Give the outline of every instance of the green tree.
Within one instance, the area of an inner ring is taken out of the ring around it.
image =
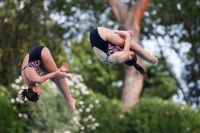
[[[22,89],[26,88],[22,81],[22,77],[20,76],[19,78],[14,81],[16,82],[11,84],[10,89],[13,89],[12,94],[10,99],[14,100],[13,101],[11,106],[15,106],[17,117],[21,118],[19,122],[18,121],[19,125],[22,124],[23,130],[22,132],[31,133],[40,133],[53,132],[55,131],[60,132],[69,131],[73,132],[77,132],[79,129],[78,115],[77,114],[71,115],[67,107],[67,104],[64,98],[57,88],[54,83],[50,81],[50,80],[42,84],[41,85],[42,89],[42,93],[37,103],[34,103],[27,100],[26,98],[24,102],[23,102],[19,94],[21,93]],[[79,96],[77,92],[78,91],[84,91],[84,87],[86,86],[81,85],[81,81],[79,81],[79,77],[75,74],[71,79],[67,81],[69,84],[73,97],[74,97],[78,100]],[[78,88],[79,85],[82,88]],[[29,110],[31,110],[31,113],[29,113]]]
[[[183,133],[192,132],[196,132],[196,133],[200,131],[199,125],[200,123],[199,119],[200,117],[199,112],[200,108],[192,109],[187,105],[176,104],[170,100],[163,100],[160,98],[141,98],[140,102],[133,107],[129,112],[125,112],[123,108],[122,104],[119,100],[113,99],[108,99],[100,94],[96,93],[90,93],[89,95],[83,96],[84,101],[79,102],[79,110],[81,114],[80,124],[81,124],[79,132],[96,133],[101,133],[103,132],[108,133],[113,132],[120,133],[124,132],[129,133],[156,133],[165,132],[176,133],[178,132]]]
[[[57,63],[61,64],[63,60],[66,61],[66,55],[61,44],[64,43],[64,33],[66,33],[66,29],[61,28],[59,24],[53,22],[48,11],[45,8],[44,1],[38,1],[32,0],[22,1],[20,0],[16,1],[5,1],[1,2],[0,15],[1,20],[0,27],[0,79],[0,83],[4,85],[8,85],[8,84],[13,82],[20,74],[21,66],[23,59],[30,49],[34,46],[39,45],[43,45],[48,47],[52,53],[53,56]]]
[[[167,69],[166,71],[164,64],[163,66],[163,60],[161,59],[159,59],[159,63],[155,66],[150,65],[146,65],[147,72],[148,74],[148,78],[144,83],[143,89],[141,97],[146,98],[160,97],[160,98],[164,99],[168,99],[172,98],[173,95],[177,93],[177,86],[175,80],[171,78],[171,76]],[[168,66],[171,70],[172,66],[172,65],[169,64],[171,63],[167,63]]]
[[[84,102],[79,107],[79,108],[81,111],[81,115],[80,124],[81,124],[79,133],[83,132],[92,133],[109,133],[113,132],[118,133],[125,133],[128,128],[128,122],[124,116],[125,114],[125,112],[121,102],[119,100],[115,99],[109,99],[99,93],[90,93],[90,95],[86,96],[85,97]]]
[[[25,124],[21,121],[23,121],[18,115],[16,110],[16,106],[13,106],[10,99],[10,95],[6,88],[5,87],[0,85],[0,108],[1,106],[0,111],[0,132],[3,133],[23,133],[23,124]]]
[[[63,98],[60,93],[50,81],[42,85],[44,90],[30,117],[25,117],[24,113],[19,114],[19,118],[23,118],[24,116],[27,120],[27,124],[25,132],[43,132],[64,131],[69,130],[72,132],[90,132],[99,133],[103,132],[107,133],[112,132],[116,132],[139,133],[144,132],[148,133],[153,132],[170,132],[175,133],[179,131],[185,133],[189,131],[194,132],[199,132],[200,128],[198,127],[199,123],[199,108],[191,109],[190,107],[179,104],[176,104],[169,100],[163,100],[160,98],[144,98],[133,108],[128,112],[125,111],[120,101],[116,99],[110,99],[100,94],[89,91],[87,87],[83,83],[83,79],[81,75],[73,74],[72,78],[67,80],[69,86],[73,97],[77,100],[76,104],[77,112],[73,117],[69,115],[67,109],[66,104]],[[19,91],[24,87],[19,85],[21,83],[20,79],[15,81],[17,83],[12,84],[12,88]],[[19,102],[15,96],[14,98],[17,102],[13,102],[12,106]],[[23,124],[21,119],[18,124]]]
[[[188,106],[183,105],[179,104],[176,104],[168,100],[163,100],[158,98],[154,98],[148,99],[150,98],[145,98],[140,100],[140,102],[136,105],[132,109],[126,116],[127,119],[125,119],[129,122],[128,125],[129,129],[125,132],[130,133],[181,133],[186,133],[190,132],[192,133],[196,132],[196,133],[200,132],[199,123],[200,125],[199,119],[200,117],[199,112],[199,108],[193,109],[192,109]]]
[[[30,133],[48,133],[46,132],[52,133],[55,131],[60,132],[69,131],[74,132],[78,131],[78,126],[76,122],[72,119],[73,115],[71,115],[67,107],[66,101],[65,100],[62,95],[58,90],[53,83],[49,81],[43,84],[42,85],[42,94],[39,100],[33,110],[33,111],[30,116],[29,123],[29,127]]]
[[[150,4],[144,17],[142,25],[143,28],[142,33],[147,37],[152,40],[157,40],[158,45],[161,49],[163,60],[165,60],[165,49],[168,47],[176,53],[183,64],[182,70],[182,79],[181,77],[182,82],[170,71],[166,64],[164,69],[168,70],[172,78],[175,80],[178,87],[182,92],[184,99],[187,103],[193,104],[199,104],[199,95],[200,97],[199,88],[199,81],[200,77],[199,76],[200,56],[199,48],[200,46],[198,39],[200,35],[200,30],[196,27],[199,27],[200,23],[199,21],[200,17],[198,13],[200,9],[199,6],[200,0],[194,0],[189,2],[180,0],[171,1],[171,2],[162,0],[164,1],[153,0]],[[161,40],[161,37],[165,45],[161,45],[159,39]]]

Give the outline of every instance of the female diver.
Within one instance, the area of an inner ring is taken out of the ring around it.
[[[113,64],[124,63],[129,66],[133,66],[146,78],[147,75],[144,69],[140,65],[136,63],[137,61],[137,55],[146,61],[152,64],[158,63],[158,59],[155,57],[150,53],[142,49],[138,44],[133,41],[131,41],[131,36],[133,35],[132,31],[131,31],[109,30],[109,29],[102,27],[98,27],[91,30],[90,35],[90,41],[95,54],[101,61],[109,64]]]
[[[25,57],[22,66],[21,72],[22,78],[24,82],[28,87],[28,89],[24,89],[21,95],[24,101],[25,97],[30,101],[34,102],[38,101],[41,94],[41,88],[38,84],[42,83],[49,79],[53,81],[64,97],[67,103],[68,108],[71,113],[74,113],[75,109],[75,99],[73,98],[72,97],[66,81],[65,78],[68,78],[72,75],[65,73],[68,67],[67,63],[63,63],[63,64],[60,69],[58,69],[54,61],[48,48],[43,46],[37,46],[33,48],[32,48],[29,52]]]

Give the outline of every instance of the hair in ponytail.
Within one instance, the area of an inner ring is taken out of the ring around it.
[[[124,63],[129,66],[134,66],[135,67],[137,71],[139,71],[142,76],[143,74],[144,79],[146,79],[148,77],[146,72],[143,67],[138,64],[137,63],[137,57],[135,53],[134,55],[133,55],[131,60],[128,60],[125,62]]]
[[[23,102],[25,99],[26,97],[29,101],[36,102],[39,98],[38,94],[34,92],[31,88],[27,88],[29,89],[23,89],[22,93],[20,94],[22,98]]]

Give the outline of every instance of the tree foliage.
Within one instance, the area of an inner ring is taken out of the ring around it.
[[[143,91],[141,97],[149,98],[158,97],[162,98],[163,99],[168,99],[172,98],[173,95],[177,93],[177,86],[174,80],[175,79],[172,79],[169,72],[165,68],[165,67],[162,62],[163,62],[162,59],[159,58],[159,63],[155,66],[149,65],[148,64],[146,68],[148,73],[148,77],[146,81],[144,82]],[[173,66],[169,64],[171,63],[168,63],[169,67],[171,67]]]
[[[124,119],[124,114],[125,112],[122,105],[120,101],[116,99],[109,99],[106,97],[98,93],[91,93],[89,96],[85,97],[83,104],[79,107],[81,110],[81,114],[80,125],[81,123],[80,131],[78,132],[83,133],[85,132],[90,133],[103,133],[101,132],[108,133],[115,132],[119,133],[126,132],[127,128],[128,120],[127,122],[125,117]]]
[[[42,85],[42,95],[38,102],[37,102],[35,107],[34,107],[33,111],[30,115],[29,121],[28,122],[30,126],[29,125],[29,129],[30,133],[39,133],[56,132],[54,131],[60,132],[69,131],[74,132],[78,130],[78,127],[75,121],[72,119],[73,115],[71,115],[67,107],[66,101],[53,83],[49,81]]]
[[[61,26],[56,23],[54,23],[50,17],[50,14],[45,10],[44,5],[44,1],[39,1],[31,0],[23,1],[17,0],[19,1],[5,1],[1,2],[0,15],[1,20],[0,27],[0,73],[1,77],[0,83],[6,85],[7,85],[13,81],[20,75],[21,65],[24,57],[28,52],[31,48],[37,45],[41,45],[48,46],[53,56],[57,63],[61,64],[62,61],[66,61],[66,55],[61,44],[63,41],[63,34],[66,33],[66,30],[62,29]]]
[[[67,81],[73,96],[76,100],[76,104],[77,112],[74,116],[70,116],[67,112],[66,104],[64,99],[52,83],[48,82],[42,85],[43,87],[43,92],[38,102],[34,108],[33,113],[31,113],[31,117],[27,117],[23,112],[17,114],[20,116],[14,115],[20,118],[20,122],[17,124],[21,124],[22,120],[25,119],[28,126],[23,124],[23,131],[27,132],[36,132],[34,133],[43,132],[63,131],[80,132],[90,132],[99,133],[120,132],[135,133],[148,132],[146,133],[155,132],[170,132],[175,133],[179,131],[185,133],[189,131],[194,132],[199,132],[199,108],[193,109],[187,106],[176,104],[168,100],[163,100],[160,98],[144,98],[135,106],[129,112],[125,112],[123,108],[122,104],[119,100],[115,99],[110,99],[98,93],[94,93],[87,88],[83,83],[83,79],[81,75],[73,74],[73,77]],[[23,88],[23,84],[21,87],[21,78],[17,80],[16,79],[16,83],[12,84],[12,88],[19,91]],[[14,101],[11,106],[19,104],[21,102],[14,96]],[[18,111],[20,111],[18,107],[19,106],[15,106]],[[14,109],[10,109],[11,112]]]
[[[51,14],[56,14],[63,18],[63,20],[60,24],[67,29],[68,29],[67,37],[72,38],[70,37],[77,38],[76,36],[80,34],[83,34],[91,29],[100,25],[103,26],[107,25],[108,26],[113,26],[113,20],[111,23],[111,19],[108,17],[106,16],[112,16],[113,19],[113,17],[110,13],[110,9],[105,1],[98,0],[92,1],[94,0],[82,0],[64,1],[51,0],[50,2],[49,0],[48,9],[53,13]]]
[[[80,120],[81,126],[79,132],[85,132],[100,133],[104,132],[107,133],[114,132],[119,133],[123,132],[130,133],[150,133],[155,132],[153,133],[166,132],[175,133],[179,132],[183,133],[192,132],[196,132],[196,133],[200,131],[199,124],[199,120],[200,116],[199,114],[200,108],[192,109],[188,106],[183,105],[179,104],[176,104],[169,100],[163,100],[159,98],[142,98],[139,103],[134,106],[129,112],[125,112],[121,104],[118,100],[114,99],[111,100],[99,94],[95,93],[92,93],[83,99],[86,99],[80,105],[81,118]]]
[[[200,10],[200,0],[193,0],[189,2],[185,0],[177,0],[169,2],[170,1],[163,1],[153,0],[149,5],[149,7],[144,17],[144,20],[142,24],[143,28],[143,32],[145,36],[151,39],[158,38],[158,43],[164,52],[167,47],[176,52],[183,64],[183,68],[179,68],[182,70],[182,80],[186,83],[184,84],[180,83],[176,83],[178,87],[182,90],[183,95],[185,96],[184,100],[185,100],[191,104],[199,104],[199,95],[200,97],[199,88],[199,82],[200,76],[199,78],[200,55],[199,49],[200,45],[198,39],[200,35],[199,24],[200,17],[198,13]],[[165,44],[163,47],[160,43],[161,37],[163,41],[164,40]],[[186,89],[183,89],[183,86],[186,86]],[[171,76],[175,79],[176,77]]]
[[[44,82],[46,83],[41,84],[42,89],[42,93],[39,99],[36,103],[36,104],[27,100],[26,98],[24,102],[23,102],[19,95],[26,86],[24,85],[22,81],[22,77],[21,76],[17,79],[16,79],[15,83],[11,84],[10,89],[15,90],[11,92],[13,93],[10,98],[12,102],[13,101],[11,106],[15,106],[16,114],[13,115],[18,118],[20,120],[19,124],[22,124],[22,129],[24,129],[18,133],[24,132],[29,133],[36,133],[57,132],[62,132],[67,131],[76,132],[79,130],[79,126],[78,115],[76,114],[72,115],[68,109],[67,104],[64,98],[57,88],[55,84],[50,81]],[[77,101],[82,100],[80,94],[87,94],[85,86],[81,84],[81,77],[78,75],[73,74],[75,75],[69,80],[66,82],[69,84],[73,97],[75,97]],[[86,93],[82,93],[83,90]],[[15,119],[14,122],[18,122]],[[11,107],[11,111],[13,110]]]
[[[5,87],[0,85],[0,108],[1,106],[0,111],[0,132],[3,133],[22,133],[23,131],[23,124],[25,123],[23,123],[21,118],[19,118],[19,117],[16,110],[16,106],[13,106],[11,102],[10,95],[6,88]]]
[[[128,128],[127,133],[150,133],[155,132],[153,133],[164,132],[176,133],[178,132],[183,133],[192,132],[196,132],[196,133],[200,131],[199,124],[199,116],[200,118],[199,112],[199,108],[193,110],[188,106],[174,104],[173,102],[156,98],[152,98],[150,99],[141,99],[140,103],[135,106],[134,107],[131,112],[131,113],[127,114],[126,118],[128,118],[125,120],[129,121],[128,125],[129,129]]]

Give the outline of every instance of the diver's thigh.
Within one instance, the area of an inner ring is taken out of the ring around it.
[[[125,40],[124,39],[120,37],[112,31],[106,28],[100,27],[98,27],[98,32],[100,36],[103,40],[107,41],[112,44],[118,46],[123,47],[125,43]]]
[[[42,64],[47,71],[49,72],[53,72],[57,70],[57,67],[55,63],[49,50],[46,46],[42,51],[41,56]]]

